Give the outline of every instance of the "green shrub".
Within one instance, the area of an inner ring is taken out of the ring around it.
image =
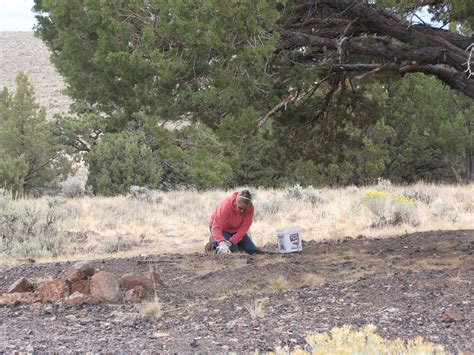
[[[150,147],[146,144],[144,135],[124,132],[121,133],[105,135],[100,143],[94,147],[86,156],[85,160],[89,167],[89,174],[87,183],[92,187],[93,193],[108,196],[127,193],[131,185],[145,186],[153,189],[158,187],[161,179],[162,171],[159,161],[154,155]]]
[[[16,91],[12,94],[5,88],[0,94],[0,186],[19,194],[41,191],[43,187],[57,178],[63,176],[69,171],[70,163],[63,153],[65,148],[59,143],[58,138],[52,131],[52,124],[46,120],[46,111],[40,108],[36,101],[33,86],[29,83],[25,74],[19,73],[16,79]]]

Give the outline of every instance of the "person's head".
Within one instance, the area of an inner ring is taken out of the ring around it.
[[[236,200],[237,209],[242,213],[249,208],[252,204],[252,198],[251,194],[248,190],[244,190],[240,192],[239,193]]]

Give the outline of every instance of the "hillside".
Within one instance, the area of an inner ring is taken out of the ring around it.
[[[49,51],[42,41],[34,36],[33,32],[0,32],[0,88],[6,87],[10,90],[15,90],[15,79],[19,71],[24,71],[35,88],[38,100],[41,106],[45,107],[49,117],[60,112],[67,112],[71,101],[68,97],[61,93],[65,86],[64,80],[57,72],[49,59]]]

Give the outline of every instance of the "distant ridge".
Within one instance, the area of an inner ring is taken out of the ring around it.
[[[0,90],[6,87],[10,90],[15,90],[15,79],[19,71],[22,71],[26,73],[30,82],[34,85],[37,99],[40,105],[46,109],[49,117],[61,112],[66,113],[68,112],[71,100],[61,92],[65,87],[64,79],[59,75],[52,64],[49,59],[50,54],[47,48],[40,39],[36,38],[32,32],[0,32]]]

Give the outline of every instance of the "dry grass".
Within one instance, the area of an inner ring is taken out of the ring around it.
[[[258,246],[276,242],[276,228],[299,226],[303,229],[302,238],[306,240],[336,239],[344,237],[361,235],[382,237],[422,231],[471,229],[474,223],[474,184],[462,186],[448,186],[424,184],[407,186],[379,185],[356,188],[322,189],[316,194],[314,189],[301,189],[307,194],[302,196],[289,195],[288,189],[254,189],[256,215],[250,231],[251,237]],[[68,235],[83,233],[88,240],[67,244],[59,258],[47,260],[86,258],[101,258],[105,255],[124,256],[169,252],[188,253],[202,251],[209,237],[208,223],[210,215],[220,200],[233,191],[216,190],[203,192],[173,192],[163,193],[163,202],[154,204],[121,196],[111,198],[95,197],[83,197],[65,200],[61,207],[62,220],[58,222],[58,229]],[[363,202],[367,192],[385,191],[395,201],[400,195],[406,195],[415,201],[418,225],[407,223],[383,225],[373,228],[377,219]],[[21,200],[14,203],[21,205],[47,206],[47,198]],[[0,262],[11,262],[5,254]]]
[[[286,278],[282,275],[277,275],[279,276],[274,276],[270,277],[267,281],[267,285],[270,290],[275,291],[282,291],[287,290],[290,288],[290,284]]]
[[[162,313],[162,306],[160,302],[156,297],[153,301],[146,301],[142,303],[139,305],[139,309],[140,313],[144,316],[152,316],[156,318],[160,317]]]
[[[320,286],[321,285],[325,282],[325,278],[316,274],[310,273],[306,273],[301,276],[301,281],[302,285],[312,287]]]
[[[265,316],[264,304],[265,300],[260,299],[262,300],[255,300],[254,304],[253,305],[245,306],[246,310],[248,311],[250,315],[253,319],[262,318]]]
[[[464,258],[454,257],[452,258],[427,258],[416,260],[409,268],[415,271],[424,270],[442,270],[460,268],[467,262]]]
[[[298,348],[291,352],[289,347],[276,347],[275,354],[315,355],[334,354],[346,355],[355,354],[444,354],[444,347],[434,344],[419,337],[412,340],[405,341],[401,339],[397,339],[391,340],[383,338],[375,333],[376,327],[372,325],[368,325],[359,330],[354,330],[349,326],[345,325],[341,327],[335,327],[329,332],[311,334],[306,337],[306,344],[305,349]]]

